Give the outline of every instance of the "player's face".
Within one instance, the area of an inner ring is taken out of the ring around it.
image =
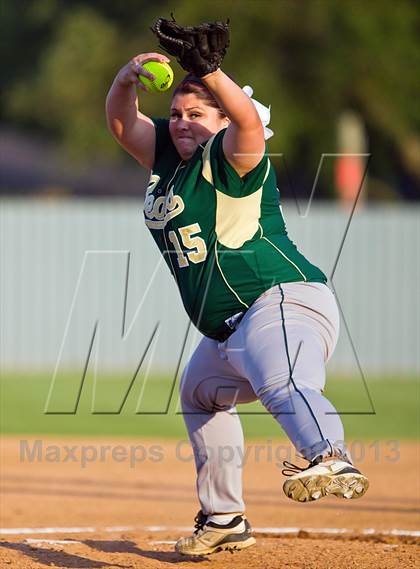
[[[226,118],[221,118],[216,108],[207,105],[203,100],[198,98],[195,94],[179,94],[174,97],[171,105],[169,130],[175,146],[182,159],[187,160],[192,157],[194,153],[200,144],[209,139],[209,137],[228,125],[229,120]]]

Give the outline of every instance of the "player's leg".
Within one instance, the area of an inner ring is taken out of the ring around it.
[[[249,382],[244,378],[240,377],[219,351],[218,342],[204,337],[186,367],[182,376],[180,392],[183,415],[193,449],[197,473],[197,490],[201,508],[196,520],[196,531],[193,536],[181,539],[175,547],[178,552],[191,555],[201,555],[215,552],[224,549],[242,549],[254,544],[255,540],[251,535],[251,529],[244,515],[244,505],[242,497],[242,465],[244,454],[244,443],[241,423],[235,409],[236,403],[253,401],[257,398]]]
[[[325,361],[333,351],[338,333],[338,314],[335,302],[331,301],[329,289],[324,285],[309,287],[303,283],[295,283],[275,287],[263,295],[251,306],[236,331],[224,344],[228,359],[238,372],[248,378],[260,400],[273,416],[279,421],[300,454],[310,461],[320,454],[330,454],[332,450],[345,453],[342,421],[332,405],[322,394],[325,383]],[[316,306],[319,312],[305,306],[308,305]]]
[[[310,493],[301,484],[311,472],[302,473],[298,472],[291,477],[292,482],[297,479],[296,490],[288,484],[286,493],[291,497],[302,501],[319,498],[328,492],[347,497],[356,497],[363,494],[367,488],[367,480],[351,466],[345,445],[342,422],[334,407],[322,393],[325,383],[325,363],[333,352],[338,337],[338,312],[335,300],[330,290],[324,284],[290,283],[276,287],[258,299],[246,314],[238,329],[226,342],[226,352],[230,362],[238,372],[249,378],[253,388],[264,405],[279,422],[300,454],[314,464],[330,457],[338,457],[333,466],[326,462],[326,466],[319,466],[316,472],[325,476],[325,488],[331,481],[331,477],[341,483],[347,480],[353,484],[352,488],[329,485],[328,489],[311,488]],[[343,478],[337,479],[336,464]]]

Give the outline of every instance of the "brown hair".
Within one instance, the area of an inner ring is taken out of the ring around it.
[[[217,109],[220,117],[225,119],[226,115],[217,102],[202,80],[192,74],[188,74],[178,85],[175,89],[172,95],[172,99],[179,94],[193,94],[207,105]]]

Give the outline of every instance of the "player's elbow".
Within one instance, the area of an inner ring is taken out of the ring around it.
[[[132,145],[132,139],[133,125],[132,125],[118,117],[113,115],[107,115],[107,123],[108,129],[114,138],[121,146],[125,148]]]
[[[118,119],[118,118],[107,115],[107,123],[108,129],[116,140],[121,143],[123,142],[124,136],[124,126],[121,120]]]

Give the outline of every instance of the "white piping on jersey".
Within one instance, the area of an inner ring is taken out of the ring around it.
[[[262,185],[264,184],[268,176],[270,170],[271,164],[270,160],[268,158],[267,161],[267,167],[265,175],[263,180]]]
[[[265,240],[273,246],[289,263],[294,266],[297,271],[301,274],[305,282],[307,281],[307,277],[304,274],[294,262],[290,259],[273,243],[267,238],[267,237],[263,236],[261,238]]]
[[[164,228],[165,228],[166,223],[162,227],[162,232],[165,244],[166,251],[168,255],[170,264],[172,269],[172,273],[174,277],[179,289],[180,289],[178,281],[176,277],[176,273],[173,265],[171,256],[170,251],[168,247],[167,241]],[[167,210],[167,204],[166,200],[168,191],[170,185],[174,179],[183,161],[182,159],[177,166],[175,170],[174,174],[168,183],[166,187],[165,196],[165,216],[166,218]]]
[[[180,168],[183,161],[182,159],[177,166],[174,173],[172,177],[169,181],[166,188],[165,197],[166,197],[169,187],[169,186],[174,179],[177,173]],[[165,207],[165,209],[165,215],[167,212]]]
[[[235,291],[229,284],[226,278],[225,277],[223,272],[220,266],[218,258],[217,245],[217,240],[215,243],[215,257],[217,266],[224,281],[226,285],[233,294],[234,294],[238,301],[248,309],[250,307],[245,302],[241,300],[241,299]]]
[[[211,146],[217,133],[209,139],[204,148],[202,155],[202,160],[203,164],[202,169],[202,175],[206,181],[213,185],[213,177],[211,167],[210,156],[210,152]]]

